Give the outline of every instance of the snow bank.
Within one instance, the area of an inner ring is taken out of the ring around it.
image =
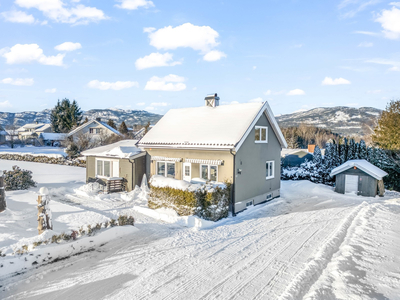
[[[11,154],[25,156],[25,155],[38,156],[45,156],[51,158],[62,158],[67,156],[68,155],[64,152],[64,148],[52,147],[39,147],[29,146],[14,148],[7,147],[3,146],[4,147],[0,147],[0,154]]]
[[[153,210],[148,208],[139,206],[135,206],[133,209],[141,214],[146,215],[157,220],[160,220],[170,224],[175,224],[181,226],[194,228],[198,229],[203,228],[201,229],[212,227],[210,226],[215,226],[215,222],[202,219],[196,216],[179,216],[173,209],[163,208]]]
[[[139,230],[133,226],[119,226],[107,229],[97,235],[81,238],[75,241],[58,244],[50,244],[36,248],[27,254],[16,256],[7,256],[2,258],[0,265],[0,279],[10,276],[17,272],[22,272],[30,268],[50,263],[50,262],[68,257],[80,253],[88,251],[109,242],[113,239],[136,233]],[[47,231],[37,238],[43,238],[53,234],[52,231]]]
[[[172,178],[165,177],[160,175],[153,175],[150,180],[151,185],[159,188],[168,187],[181,190],[195,191],[201,189],[205,189],[211,193],[214,187],[226,188],[226,184],[219,182],[208,182],[208,184],[205,180],[198,178],[193,178],[190,183],[185,181]]]

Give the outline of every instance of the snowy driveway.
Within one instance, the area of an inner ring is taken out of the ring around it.
[[[400,268],[399,251],[400,247],[399,220],[400,207],[396,200],[361,202],[365,198],[344,196],[332,193],[330,188],[305,182],[290,183],[283,182],[283,197],[270,203],[259,206],[221,222],[214,228],[198,231],[166,225],[155,225],[137,224],[141,235],[114,241],[101,249],[46,266],[20,276],[4,295],[5,299],[227,299],[300,299],[304,297],[314,299],[396,299],[400,293]]]

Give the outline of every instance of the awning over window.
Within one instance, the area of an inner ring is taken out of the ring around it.
[[[153,156],[152,155],[151,160],[156,161],[166,161],[181,162],[182,160],[182,158],[175,158],[167,157],[157,156]]]
[[[204,164],[211,165],[221,165],[223,164],[223,160],[215,160],[199,159],[185,159],[185,162],[192,163]]]

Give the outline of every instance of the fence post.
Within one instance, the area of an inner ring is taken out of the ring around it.
[[[3,171],[0,170],[0,212],[3,212],[6,208],[5,190],[4,183],[4,175]]]
[[[39,194],[37,202],[38,202],[38,229],[39,235],[48,229],[53,229],[51,212],[49,206],[50,198],[49,193],[47,188],[43,187],[39,190]]]

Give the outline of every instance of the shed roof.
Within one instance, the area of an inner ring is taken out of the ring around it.
[[[94,120],[89,120],[89,121],[79,126],[70,132],[69,131],[68,136],[70,136],[80,131],[80,130],[93,123],[95,123],[104,127],[108,129],[114,133],[115,134],[120,136],[124,136],[119,131],[113,128],[107,124],[103,122],[92,119]]]
[[[389,174],[375,166],[367,161],[363,159],[361,160],[350,160],[332,170],[330,176],[334,176],[338,174],[351,168],[357,167],[358,168],[373,177],[378,180],[380,180],[385,176]]]
[[[67,134],[63,133],[47,133],[41,132],[43,133],[40,133],[39,137],[43,138],[44,140],[48,140],[61,141],[66,139]]]
[[[255,124],[262,114],[265,113],[278,139],[283,147],[287,147],[286,142],[267,102],[263,103],[249,103],[211,107],[205,106],[192,108],[172,109],[168,111],[154,127],[153,129],[146,134],[140,142],[140,146],[144,147],[161,146],[159,147],[190,148],[207,148],[230,149],[234,148],[239,149],[243,141],[248,135]]]
[[[146,152],[137,147],[137,140],[123,140],[118,142],[111,144],[94,148],[82,152],[82,155],[87,156],[97,156],[101,157],[120,158],[130,158],[136,155],[142,153]]]

